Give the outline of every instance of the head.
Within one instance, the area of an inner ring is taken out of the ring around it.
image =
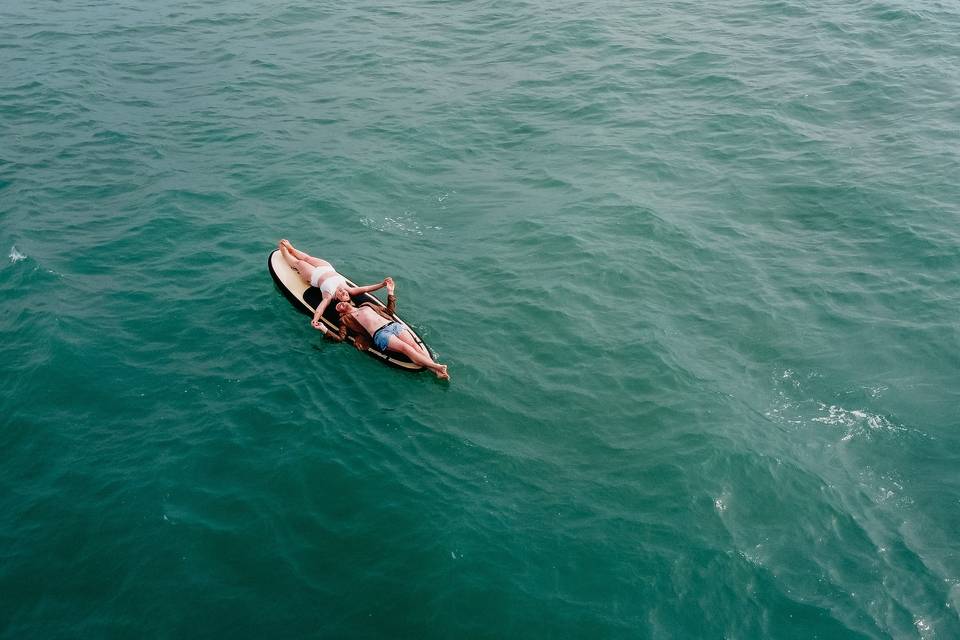
[[[335,291],[334,296],[338,301],[345,302],[349,302],[351,298],[349,292],[342,286],[338,286]]]
[[[342,301],[338,302],[335,306],[336,311],[341,315],[351,312],[355,308],[349,300],[347,301]]]

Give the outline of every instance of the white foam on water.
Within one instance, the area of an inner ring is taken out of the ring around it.
[[[865,390],[869,393],[872,398],[877,398],[881,397],[884,392],[889,388],[884,385],[878,385],[871,387],[865,387]]]
[[[363,218],[359,221],[366,227],[377,231],[386,232],[392,232],[410,236],[424,236],[423,228],[417,220],[410,213],[405,211],[404,214],[396,217],[384,217],[382,221],[375,220],[371,218]]]
[[[838,427],[844,431],[839,441],[846,443],[858,437],[870,438],[871,434],[908,432],[908,428],[892,421],[883,415],[872,413],[862,408],[849,408],[836,404],[829,404],[811,399],[803,399],[804,382],[820,375],[814,372],[804,376],[791,369],[785,369],[774,373],[775,397],[771,405],[764,413],[767,418],[777,423],[790,425],[821,424]],[[858,391],[864,391],[872,398],[879,398],[889,389],[886,385],[859,386]]]
[[[887,431],[892,432],[907,431],[904,427],[896,425],[886,418],[882,416],[858,409],[849,410],[836,405],[828,405],[818,402],[819,410],[825,414],[812,418],[812,421],[824,424],[838,426],[863,433],[874,431]]]
[[[9,256],[11,263],[16,263],[23,260],[28,257],[24,254],[20,253],[17,249],[15,245],[13,245],[10,250]]]
[[[719,496],[715,497],[714,506],[717,512],[721,514],[727,510],[728,506],[731,496],[729,489],[725,488],[721,491]]]

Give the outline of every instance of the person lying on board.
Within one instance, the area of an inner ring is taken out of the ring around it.
[[[387,286],[389,303],[385,309],[371,302],[364,302],[358,308],[349,299],[338,302],[335,307],[340,316],[339,334],[328,333],[328,337],[339,342],[347,337],[348,330],[352,330],[358,335],[354,345],[361,350],[365,350],[370,336],[380,351],[392,351],[406,355],[410,360],[432,370],[441,379],[450,380],[446,365],[439,364],[434,361],[425,347],[417,342],[409,330],[401,323],[394,320],[393,315],[396,306],[395,287],[392,279],[388,278]]]
[[[311,321],[312,326],[326,334],[328,330],[319,320],[333,298],[349,301],[351,297],[383,288],[393,279],[387,278],[376,284],[358,287],[350,287],[343,276],[337,272],[329,262],[309,255],[294,248],[288,239],[281,239],[278,246],[282,256],[291,268],[297,271],[303,281],[314,287],[320,288],[322,296],[321,302],[317,307]]]

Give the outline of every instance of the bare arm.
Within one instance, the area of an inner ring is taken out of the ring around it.
[[[365,293],[375,291],[387,286],[392,286],[393,279],[389,277],[376,284],[357,287],[350,287],[346,288],[348,292],[351,296],[356,296]]]
[[[397,302],[396,296],[394,295],[395,285],[392,278],[387,278],[388,301],[385,308],[370,302],[366,302],[362,303],[362,306],[369,306],[380,315],[386,319],[393,320]]]
[[[380,306],[371,302],[365,302],[359,306],[363,307],[369,307],[388,320],[393,320],[393,315],[397,310],[397,296],[393,295],[393,279],[387,278],[390,282],[387,286],[387,304],[386,308]]]
[[[388,302],[386,309],[387,313],[391,315],[391,316],[395,314],[396,303],[397,301],[396,297],[394,294],[395,289],[395,285],[391,277],[386,279],[387,282]]]
[[[325,334],[329,333],[326,327],[320,320],[320,319],[330,302],[333,298],[329,296],[324,296],[315,311],[311,322],[312,326]]]

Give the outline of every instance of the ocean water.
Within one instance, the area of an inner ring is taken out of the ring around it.
[[[15,3],[0,2],[0,250],[0,479],[0,638],[959,638],[960,614],[960,9],[954,2],[736,0],[720,3],[481,0],[475,2],[99,1]],[[326,343],[274,288],[265,259],[283,236],[362,283],[395,277],[400,311],[451,369],[452,383],[391,369],[342,345]]]

